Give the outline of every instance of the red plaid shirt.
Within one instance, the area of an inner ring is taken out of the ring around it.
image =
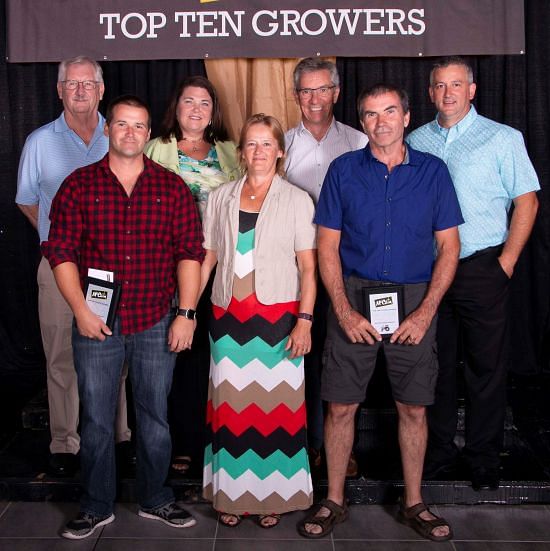
[[[202,262],[204,255],[200,220],[192,195],[182,179],[144,156],[145,166],[129,198],[109,166],[107,154],[101,161],[76,170],[65,179],[53,201],[50,213],[51,227],[48,240],[42,244],[42,251],[52,268],[64,262],[72,262],[78,265],[82,285],[89,268],[113,271],[115,280],[121,283],[122,289],[118,311],[123,335],[140,332],[156,324],[169,310],[176,287],[176,268],[179,261],[188,259]]]

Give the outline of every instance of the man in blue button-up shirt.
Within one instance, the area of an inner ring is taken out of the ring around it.
[[[434,318],[438,305],[454,276],[459,254],[458,225],[463,221],[448,169],[441,160],[408,147],[403,142],[404,131],[410,120],[407,93],[390,85],[378,85],[363,92],[358,99],[359,116],[370,143],[365,149],[345,154],[333,161],[324,182],[314,221],[319,225],[318,246],[320,272],[333,306],[329,312],[321,397],[329,402],[325,428],[325,444],[328,472],[328,496],[299,527],[300,534],[310,538],[329,533],[333,524],[345,520],[347,513],[344,496],[344,476],[353,440],[355,411],[363,400],[380,348],[384,349],[389,377],[399,417],[399,434],[405,489],[399,518],[429,539],[446,540],[452,536],[448,522],[435,517],[423,503],[420,488],[427,437],[426,406],[432,403],[437,375]],[[362,296],[369,287],[383,286],[391,292],[390,283],[402,285],[404,318],[388,339],[384,340],[367,317]],[[434,260],[434,237],[437,253]]]
[[[436,119],[411,133],[407,140],[414,148],[435,154],[447,163],[457,192],[465,222],[459,229],[461,243],[461,259],[453,282],[441,304],[437,331],[440,371],[436,391],[436,401],[429,411],[430,442],[424,473],[425,478],[436,478],[454,467],[458,452],[454,442],[457,424],[456,391],[457,343],[458,329],[462,330],[464,350],[466,356],[465,379],[468,402],[466,417],[466,439],[463,455],[470,469],[473,489],[497,489],[499,482],[499,455],[502,447],[506,396],[506,330],[509,282],[516,263],[532,229],[538,205],[535,193],[539,188],[537,176],[527,154],[521,132],[481,116],[471,104],[476,90],[471,67],[461,58],[453,57],[438,62],[431,72],[429,94],[438,112]],[[514,210],[509,225],[507,216],[513,202]]]

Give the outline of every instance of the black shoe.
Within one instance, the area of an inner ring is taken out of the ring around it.
[[[82,513],[81,511],[75,519],[67,523],[60,535],[65,538],[70,539],[83,539],[93,534],[96,529],[111,523],[115,520],[115,516],[113,514],[106,516],[95,516],[88,513]]]
[[[500,480],[499,479],[499,470],[495,467],[489,468],[483,467],[479,467],[472,470],[471,477],[471,481],[472,487],[475,491],[488,490],[494,491],[498,489]]]
[[[156,520],[158,520],[170,526],[177,528],[185,528],[194,526],[196,523],[196,519],[187,511],[174,502],[157,508],[151,509],[146,509],[142,508],[138,511],[138,515],[145,518]]]
[[[55,453],[50,456],[48,468],[48,473],[55,477],[73,477],[78,469],[78,459],[76,455],[69,453]]]
[[[434,461],[426,460],[424,464],[423,473],[423,480],[446,480],[457,471],[457,460],[445,461]]]

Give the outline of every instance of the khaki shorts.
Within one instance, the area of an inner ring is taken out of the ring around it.
[[[394,400],[410,405],[429,405],[433,403],[438,370],[436,342],[436,316],[432,321],[427,333],[418,345],[390,344],[389,339],[371,345],[364,343],[351,343],[341,328],[331,307],[328,315],[327,334],[323,356],[323,366],[321,390],[322,399],[331,402],[349,404],[361,403],[365,397],[366,390],[375,368],[377,355],[382,348],[386,358],[387,370]],[[380,282],[351,277],[345,281],[347,296],[353,308],[362,312],[362,287],[380,286]],[[428,283],[404,284],[404,311],[405,317],[420,304],[428,288]]]

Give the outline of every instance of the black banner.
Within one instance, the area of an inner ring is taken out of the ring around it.
[[[8,35],[7,58],[10,62],[58,61],[81,53],[99,60],[183,59],[197,58],[339,56],[378,57],[382,56],[407,57],[445,55],[522,54],[525,46],[523,0],[280,0],[275,3],[265,0],[98,0],[87,2],[72,0],[7,0]]]

